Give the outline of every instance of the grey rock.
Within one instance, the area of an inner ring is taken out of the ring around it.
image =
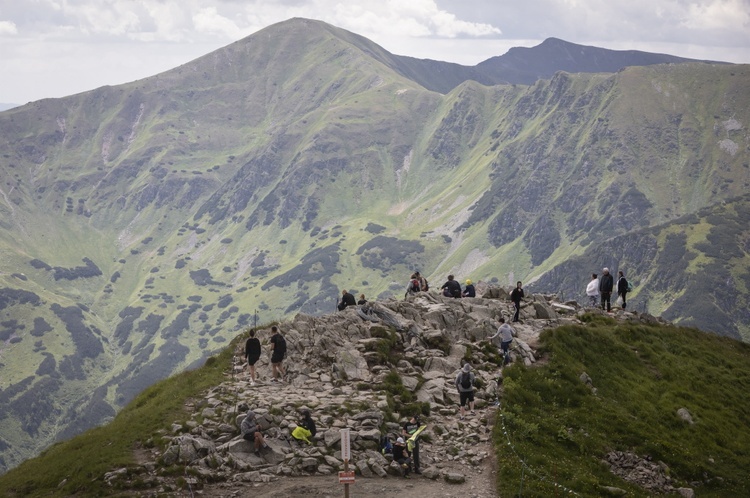
[[[465,475],[454,472],[448,472],[444,474],[444,479],[447,483],[454,484],[461,484],[465,482]]]
[[[677,412],[678,417],[685,422],[691,425],[695,424],[694,423],[691,413],[685,408],[680,408]]]

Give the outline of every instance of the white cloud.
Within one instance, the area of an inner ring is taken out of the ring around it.
[[[15,23],[10,21],[0,21],[0,36],[11,35],[17,35],[18,31]]]
[[[294,17],[318,19],[367,37],[396,54],[470,64],[505,53],[510,46],[532,46],[551,36],[573,42],[616,49],[636,49],[705,59],[750,62],[750,0],[505,0],[0,0],[0,72],[3,76],[0,102],[20,102],[84,91],[105,84],[116,84],[152,75],[187,62],[273,24]]]

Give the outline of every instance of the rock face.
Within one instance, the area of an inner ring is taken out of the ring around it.
[[[420,411],[428,427],[421,441],[420,462],[423,475],[431,479],[443,478],[447,483],[460,483],[477,477],[491,451],[490,438],[502,375],[502,358],[486,339],[498,329],[498,318],[511,316],[512,306],[505,291],[489,289],[483,294],[501,298],[449,299],[433,293],[422,293],[405,301],[390,300],[322,317],[300,315],[280,326],[288,344],[287,377],[283,383],[271,383],[267,356],[255,365],[260,376],[254,386],[241,371],[242,344],[237,348],[232,376],[187,407],[193,418],[185,422],[174,422],[170,434],[157,435],[165,446],[152,448],[149,461],[136,469],[115,469],[104,477],[111,485],[127,488],[130,480],[140,479],[163,491],[170,489],[161,467],[187,466],[192,468],[196,487],[202,482],[267,482],[286,477],[333,474],[343,469],[341,429],[349,428],[351,453],[350,468],[364,478],[382,478],[403,473],[399,465],[392,465],[390,456],[379,452],[382,435],[394,442],[408,418]],[[577,306],[552,307],[550,297],[531,295],[521,312],[521,323],[513,323],[516,332],[511,354],[513,361],[530,365],[537,361],[534,346],[542,329],[576,319]],[[454,381],[463,361],[469,360],[477,379],[476,400],[477,414],[460,421],[458,417],[458,396]],[[249,408],[253,410],[269,447],[256,454],[252,443],[240,438],[239,425]],[[296,441],[291,435],[301,418],[300,411],[309,409],[318,429],[310,444]]]

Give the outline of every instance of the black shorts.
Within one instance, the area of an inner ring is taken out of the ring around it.
[[[251,357],[247,357],[247,361],[248,365],[253,366],[254,366],[257,361],[258,361],[260,357],[258,356],[249,356]]]
[[[278,354],[273,354],[271,358],[271,363],[273,364],[277,364],[282,362],[284,358],[285,355],[284,354],[276,355]]]
[[[459,392],[460,396],[460,406],[465,406],[467,401],[472,402],[474,402],[474,391],[472,390],[473,391],[463,392]]]

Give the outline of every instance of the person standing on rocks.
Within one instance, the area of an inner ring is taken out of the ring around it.
[[[501,341],[501,347],[502,353],[504,357],[507,355],[514,336],[515,332],[509,324],[505,323],[505,319],[502,317],[498,319],[501,324],[495,334],[489,338],[490,342],[494,341],[496,338],[500,337]]]
[[[284,375],[286,374],[283,364],[283,360],[286,354],[287,346],[284,338],[276,326],[272,326],[272,336],[270,340],[272,348],[271,362],[272,368],[272,377],[271,382],[276,382],[282,380]]]
[[[337,307],[339,311],[344,310],[347,306],[356,306],[356,301],[353,295],[345,289],[342,292],[342,298]]]
[[[441,287],[444,296],[449,297],[457,298],[461,298],[462,294],[462,291],[460,283],[454,279],[454,275],[448,275],[447,280]]]
[[[403,437],[398,437],[393,447],[393,460],[399,464],[400,464],[403,470],[405,478],[408,478],[411,470],[411,466],[412,460],[406,447],[405,441]]]
[[[255,337],[255,330],[250,328],[249,335],[250,336],[246,342],[245,349],[245,355],[251,379],[250,384],[255,386],[256,376],[256,371],[255,366],[261,355],[261,345],[259,339]]]
[[[614,284],[614,280],[612,276],[609,272],[609,269],[605,267],[602,271],[603,274],[600,280],[599,285],[599,289],[601,297],[601,305],[602,309],[611,312],[611,296],[613,289]]]
[[[591,281],[587,285],[586,289],[586,293],[589,299],[591,307],[596,307],[599,302],[599,282],[598,277],[596,273],[593,273]]]
[[[518,281],[516,288],[513,289],[510,294],[510,298],[514,305],[515,311],[512,321],[517,323],[519,320],[520,307],[521,301],[525,296],[521,281]]]
[[[260,450],[268,448],[268,446],[263,437],[260,426],[257,422],[255,413],[250,409],[241,423],[241,433],[244,440],[254,443],[255,456],[260,456]]]
[[[628,282],[624,275],[623,271],[618,271],[618,276],[619,276],[617,284],[617,291],[618,295],[622,300],[622,309],[624,310],[626,307],[626,295],[628,291]]]
[[[404,438],[411,438],[420,428],[419,414],[414,414],[404,425],[402,429],[402,434]],[[419,456],[419,438],[417,437],[414,441],[414,445],[411,451],[411,455],[413,459],[414,469],[414,474],[421,474]]]
[[[467,279],[465,283],[466,283],[466,285],[462,294],[463,297],[476,297],[476,292],[475,288],[470,279]]]
[[[455,385],[458,391],[460,398],[460,420],[465,420],[465,408],[467,401],[472,415],[474,415],[474,388],[475,376],[471,371],[471,367],[469,363],[465,363],[463,367],[459,372],[455,380]]]

